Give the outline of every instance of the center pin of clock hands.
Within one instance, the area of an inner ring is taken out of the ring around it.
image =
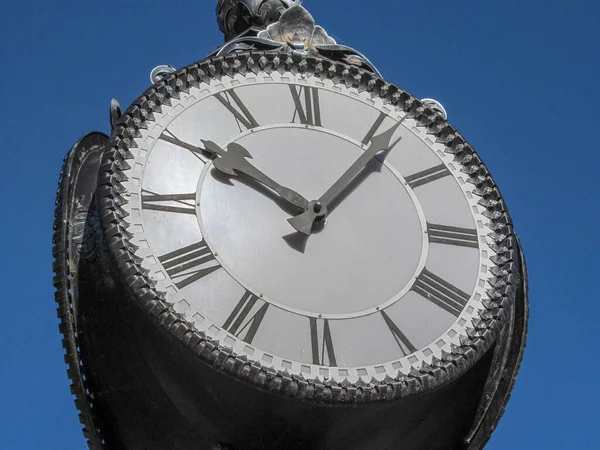
[[[252,156],[246,148],[237,143],[230,143],[225,150],[213,141],[205,140],[201,140],[206,152],[217,156],[213,161],[214,168],[221,172],[233,176],[243,174],[264,185],[278,194],[280,197],[301,210],[306,210],[310,207],[308,200],[294,190],[281,185],[266,175],[250,163],[247,158],[252,159]]]
[[[387,152],[394,147],[390,145],[393,134],[402,123],[402,120],[386,131],[372,138],[370,146],[332,186],[329,190],[318,199],[310,202],[304,212],[287,220],[297,231],[309,236],[312,232],[314,224],[325,219],[329,212],[329,208],[334,200],[340,195],[369,162],[381,152]],[[400,139],[393,144],[395,145]]]

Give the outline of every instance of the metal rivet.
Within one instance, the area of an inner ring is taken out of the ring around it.
[[[322,314],[318,314],[320,315],[317,317],[322,318]]]
[[[200,202],[197,202],[196,206],[197,204],[198,208],[200,206]]]

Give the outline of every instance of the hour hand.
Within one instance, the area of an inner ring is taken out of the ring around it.
[[[241,173],[261,183],[274,191],[278,194],[285,200],[302,210],[306,210],[308,206],[308,200],[293,190],[281,185],[266,175],[250,163],[247,158],[253,158],[248,150],[240,144],[234,143],[230,143],[225,150],[213,141],[201,140],[206,152],[219,156],[213,162],[214,167],[218,170],[228,175],[235,176]]]

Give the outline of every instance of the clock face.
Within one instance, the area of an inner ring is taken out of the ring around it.
[[[268,368],[314,380],[357,383],[403,376],[452,352],[478,323],[490,300],[488,291],[496,254],[486,238],[489,222],[463,166],[414,117],[384,99],[320,76],[261,71],[208,80],[181,92],[148,119],[128,147],[132,157],[122,171],[123,210],[126,214],[126,230],[138,261],[157,293],[194,328],[224,348]],[[393,129],[389,147],[366,162],[362,170],[328,205],[328,215],[308,236],[295,230],[287,220],[304,212],[261,183],[242,173],[225,174],[215,166],[215,155],[203,150],[209,140],[225,151],[242,148],[249,152],[245,160],[271,180],[294,191],[310,201],[320,199],[353,164],[370,149],[375,139]]]

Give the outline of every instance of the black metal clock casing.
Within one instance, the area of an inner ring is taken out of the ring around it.
[[[122,114],[116,103],[111,106],[112,134],[88,133],[67,155],[58,189],[54,241],[56,299],[76,402],[90,448],[153,448],[478,449],[486,443],[505,406],[522,359],[528,314],[526,269],[522,252],[502,196],[479,156],[447,121],[444,109],[434,102],[421,101],[382,79],[373,64],[355,50],[336,44],[299,3],[249,1],[219,1],[216,14],[228,42],[208,58],[176,71],[168,68],[154,74],[156,82]]]

